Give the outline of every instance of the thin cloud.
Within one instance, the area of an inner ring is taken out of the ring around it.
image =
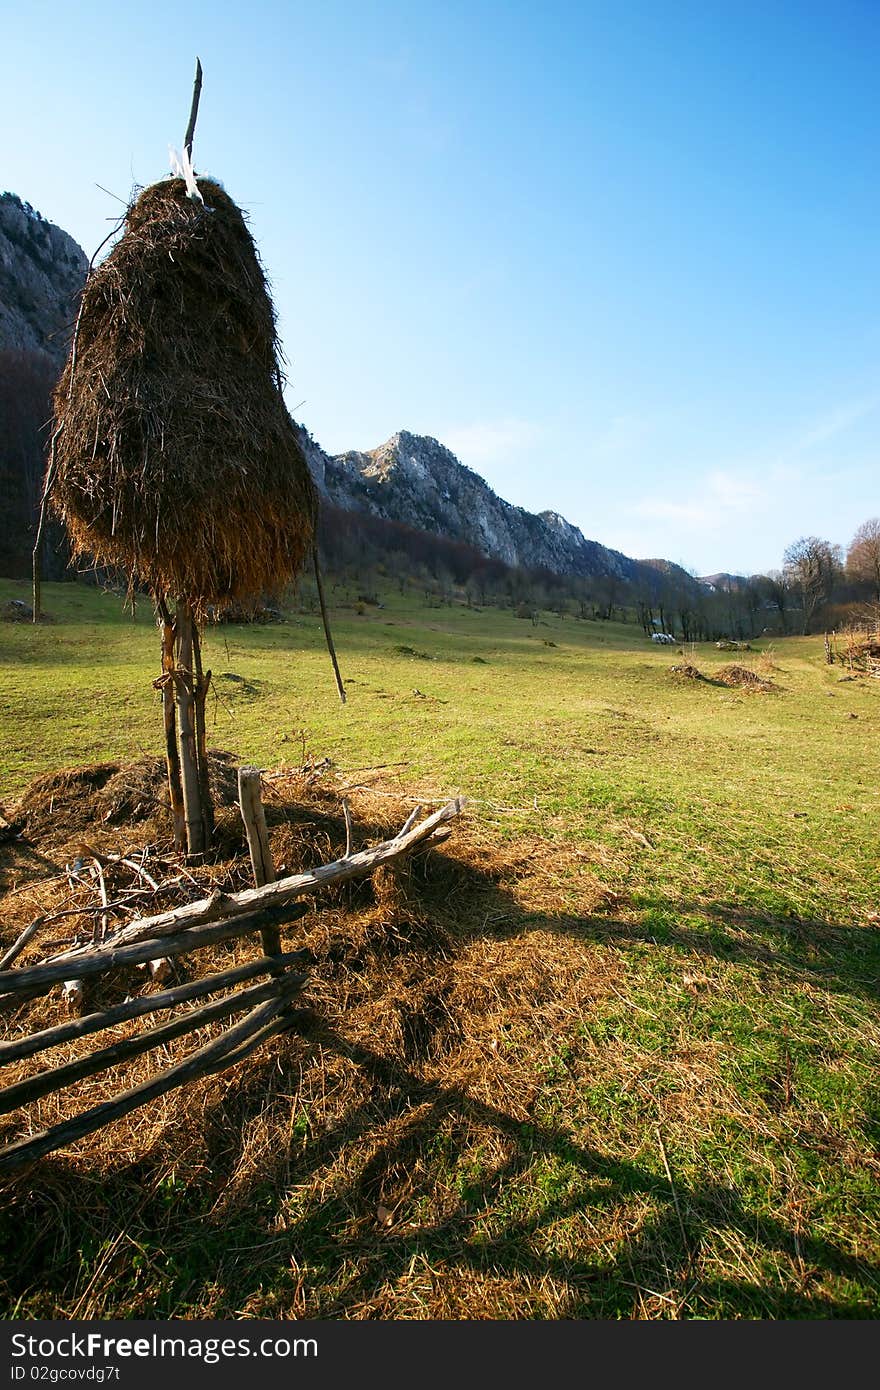
[[[880,407],[880,393],[875,393],[861,399],[836,406],[815,419],[794,443],[790,450],[790,456],[797,456],[844,433],[854,425],[873,413]]]
[[[500,461],[514,453],[520,453],[532,447],[539,442],[543,434],[542,428],[532,422],[515,418],[506,418],[501,420],[481,421],[463,426],[448,428],[439,436],[460,461],[471,467],[478,468]]]
[[[708,529],[719,529],[737,518],[747,514],[756,506],[764,502],[767,496],[766,489],[754,480],[717,469],[702,480],[691,490],[690,495],[679,502],[668,498],[647,498],[636,504],[634,511],[647,519],[682,522]]]

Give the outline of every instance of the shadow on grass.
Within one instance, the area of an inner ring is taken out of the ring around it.
[[[862,1318],[876,1316],[880,1293],[876,1267],[845,1249],[843,1221],[811,1229],[766,1214],[732,1183],[693,1175],[602,1148],[531,1106],[527,1115],[479,1099],[462,1082],[439,1079],[424,1061],[424,1037],[412,1026],[403,1056],[345,1035],[344,1018],[339,1028],[314,1018],[299,1037],[274,1047],[274,1055],[231,1075],[228,1090],[181,1130],[198,1156],[191,1176],[179,1179],[168,1151],[174,1142],[173,1124],[153,1155],[96,1169],[53,1155],[8,1186],[0,1224],[6,1304],[31,1316],[235,1316],[241,1312],[300,1317],[632,1317]],[[877,997],[865,933],[826,923],[778,921],[730,904],[668,904],[665,911],[704,915],[708,927],[650,927],[615,917],[527,912],[492,875],[436,852],[413,865],[415,899],[451,922],[469,904],[459,943],[490,934],[478,922],[501,921],[500,939],[542,931],[620,948],[635,943],[778,971],[779,988],[794,979],[869,1000]],[[296,1128],[295,1097],[307,1077],[314,1091],[330,1063],[347,1065],[354,1075],[316,1125]],[[244,1161],[255,1125],[271,1136],[255,1160]],[[314,812],[330,842],[343,832],[335,818]],[[475,1135],[483,1148],[480,1163],[470,1163]],[[657,1153],[656,1135],[633,1151]],[[443,932],[435,949],[448,952],[453,939]],[[718,1252],[726,1247],[741,1252],[724,1262]]]
[[[246,1094],[206,1115],[211,1178],[205,1185],[158,1191],[148,1161],[75,1185],[63,1159],[44,1160],[28,1184],[27,1207],[6,1210],[4,1247],[16,1264],[5,1276],[11,1306],[37,1286],[74,1316],[82,1303],[146,1316],[173,1317],[209,1307],[213,1316],[235,1316],[254,1297],[271,1293],[275,1316],[415,1316],[411,1302],[398,1315],[396,1294],[417,1268],[431,1271],[434,1289],[457,1288],[452,1312],[441,1300],[427,1316],[510,1317],[492,1309],[492,1288],[523,1285],[514,1316],[572,1318],[641,1316],[645,1299],[653,1300],[655,1317],[864,1318],[875,1316],[880,1289],[876,1270],[821,1234],[800,1232],[750,1209],[733,1187],[720,1183],[693,1184],[577,1142],[563,1127],[521,1121],[457,1088],[426,1081],[409,1068],[318,1026],[310,1040],[323,1051],[341,1053],[357,1066],[368,1098],[297,1155],[276,1150],[236,1196],[233,1210],[216,1201],[236,1171],[242,1132],[258,1111],[270,1067],[252,1078]],[[504,1140],[508,1154],[485,1173],[441,1220],[379,1229],[374,1218],[385,1175],[414,1166],[452,1117],[458,1125],[492,1133]],[[550,1248],[555,1227],[582,1213],[596,1224],[632,1198],[647,1199],[647,1215],[636,1228],[588,1253],[557,1253]],[[370,1146],[370,1157],[347,1182],[324,1194],[319,1185],[278,1232],[274,1220],[282,1201],[350,1146],[364,1145],[390,1120],[399,1122],[390,1138]],[[528,1183],[536,1158],[559,1159],[575,1176],[576,1192],[565,1198],[544,1193],[526,1213],[494,1225],[506,1194]],[[781,1258],[790,1277],[744,1278],[698,1271],[702,1245],[720,1229],[748,1246],[754,1269]],[[550,1279],[556,1288],[552,1313],[534,1297],[534,1288]],[[832,1276],[843,1285],[837,1296],[812,1288]],[[479,1278],[489,1279],[489,1291],[469,1302],[468,1292]]]

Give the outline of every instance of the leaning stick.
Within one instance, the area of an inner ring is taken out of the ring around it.
[[[287,999],[305,984],[306,976],[289,974],[252,987],[189,1011],[184,1015],[134,1036],[106,1046],[83,1058],[46,1070],[0,1090],[0,1114],[6,1114],[46,1095],[63,1089],[86,1077],[90,1076],[158,1047],[190,1032],[270,999]]]
[[[295,920],[306,912],[305,905],[294,905],[222,920],[214,924],[190,928],[160,940],[153,937],[126,945],[113,944],[106,949],[85,951],[80,954],[70,953],[41,965],[3,973],[0,977],[0,993],[17,995],[39,985],[43,993],[57,981],[98,974],[125,965],[134,965],[162,955],[174,956],[260,929],[266,923]]]
[[[42,549],[48,502],[56,471],[56,445],[64,426],[59,426],[53,434],[50,446],[49,458],[41,498],[32,557],[32,622],[36,624],[40,622],[41,612],[42,561]]]
[[[226,896],[218,894],[151,917],[137,920],[118,930],[105,944],[109,948],[176,933],[191,927],[223,919],[236,919],[245,914],[315,894],[327,887],[366,874],[430,841],[441,826],[461,813],[465,804],[463,798],[456,798],[437,810],[418,825],[372,848],[356,852],[346,859],[341,859],[263,886]],[[87,947],[54,959],[66,962],[68,969],[89,952]],[[0,991],[9,987],[0,975]]]
[[[0,958],[0,972],[10,966],[41,927],[48,920],[46,914],[42,914],[32,921],[29,925],[24,928],[15,941]]]
[[[286,997],[262,1005],[253,1010],[240,1022],[156,1077],[70,1120],[0,1150],[0,1170],[13,1168],[40,1157],[99,1129],[114,1120],[191,1080],[239,1061],[269,1036],[289,1025],[290,1020],[284,1016],[290,1001]]]
[[[301,967],[311,962],[310,953],[299,951],[287,953],[271,960],[265,958],[157,993],[140,996],[109,1008],[11,1041],[0,1043],[0,1067],[76,1039],[84,1037],[130,1019],[169,1009],[276,970],[294,965]]]
[[[317,545],[313,545],[313,564],[322,622],[326,643],[331,660],[337,689],[341,703],[346,704],[346,694],[339,667],[334,644],[329,624],[329,619],[324,592],[319,560]]]

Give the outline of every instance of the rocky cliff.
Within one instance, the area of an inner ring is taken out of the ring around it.
[[[84,282],[88,262],[84,252],[67,233],[44,219],[27,204],[10,192],[0,195],[0,348],[29,352],[44,351],[59,370],[66,356],[78,294]]]
[[[351,451],[330,459],[310,441],[307,453],[318,486],[335,505],[364,512],[462,542],[509,565],[582,576],[613,575],[623,580],[636,580],[640,573],[639,563],[584,537],[580,530],[553,511],[534,514],[500,499],[481,477],[458,461],[451,451],[434,439],[401,431],[378,448],[365,452]]]

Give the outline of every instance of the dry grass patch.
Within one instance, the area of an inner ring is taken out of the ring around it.
[[[273,1040],[242,1065],[173,1094],[4,1183],[0,1215],[6,1253],[0,1274],[6,1298],[29,1316],[453,1318],[760,1316],[865,1316],[875,1307],[870,1260],[879,1247],[865,1200],[871,1175],[864,1134],[853,1115],[853,1077],[869,1037],[851,977],[824,968],[852,945],[843,929],[797,927],[821,954],[797,965],[755,935],[744,913],[717,929],[708,917],[652,917],[603,884],[601,849],[580,850],[533,834],[499,840],[494,827],[471,812],[444,846],[327,893],[288,931],[285,947],[308,947],[316,958],[295,1031]],[[127,823],[83,825],[83,804],[102,816],[108,787],[141,787],[132,768],[108,765],[42,781],[13,809],[28,837],[0,848],[6,879],[4,945],[31,915],[71,902],[66,868],[83,842],[133,854],[151,834],[154,855],[169,854],[157,820],[141,820],[130,797]],[[339,779],[317,764],[267,775],[266,805],[274,857],[290,873],[341,854],[346,838]],[[151,1073],[157,1062],[140,1060],[5,1120],[6,1138],[56,1121]],[[413,807],[412,796],[379,784],[348,789],[358,848],[395,830]],[[226,806],[224,856],[171,886],[169,902],[248,882],[249,869],[233,808]],[[178,964],[178,972],[207,973],[257,954],[257,942],[236,941]],[[5,1017],[9,1034],[58,1019],[59,1001],[48,997]],[[92,914],[59,919],[21,963],[93,924]],[[133,969],[108,980],[92,1002],[107,1003],[150,988]],[[183,1039],[165,1049],[164,1066],[188,1050]],[[90,1049],[86,1040],[58,1050],[66,1059]],[[73,906],[87,907],[88,888],[79,887]]]

